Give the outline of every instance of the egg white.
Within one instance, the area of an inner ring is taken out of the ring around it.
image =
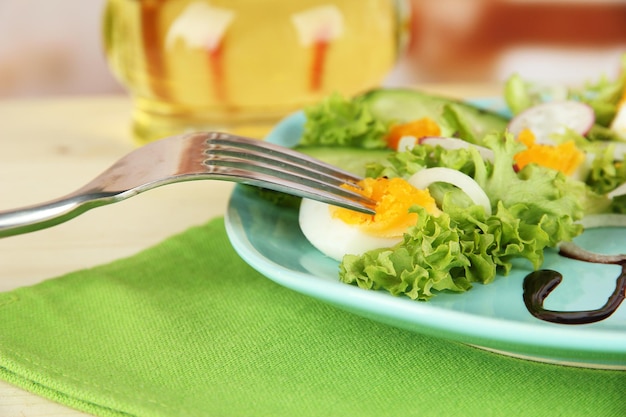
[[[365,233],[356,225],[350,225],[337,218],[333,218],[329,204],[303,198],[299,213],[299,225],[307,240],[322,253],[340,262],[345,254],[360,255],[369,250],[390,247],[401,241],[403,236],[393,237],[380,237]]]

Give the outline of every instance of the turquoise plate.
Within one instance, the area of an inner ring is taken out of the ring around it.
[[[467,294],[441,293],[428,302],[419,302],[380,291],[365,290],[338,282],[338,263],[319,252],[308,242],[299,229],[297,209],[278,207],[258,197],[245,187],[237,186],[231,196],[225,221],[229,238],[238,254],[255,269],[278,284],[365,317],[405,329],[466,344],[525,359],[575,366],[611,369],[626,369],[626,304],[611,316],[597,323],[581,325],[561,325],[538,320],[527,311],[522,296],[522,281],[531,269],[524,263],[517,264],[508,276],[500,276],[490,285],[477,284]],[[561,257],[554,251],[547,251],[543,268],[558,270],[564,275],[563,283],[547,298],[546,308],[557,310],[585,310],[599,308],[613,291],[620,266],[592,264]],[[620,253],[626,251],[626,231],[619,228],[588,230],[575,241],[580,245],[601,253]],[[301,135],[304,117],[300,112],[280,122],[266,139],[272,142],[292,147]],[[477,104],[493,107],[499,105],[495,100],[482,100]]]

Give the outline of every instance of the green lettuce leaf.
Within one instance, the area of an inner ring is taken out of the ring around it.
[[[445,150],[439,147],[417,146],[412,150],[391,155],[389,165],[371,166],[371,173],[408,178],[421,169],[436,166],[442,166],[457,169],[473,177],[486,192],[492,204],[493,214],[487,215],[484,209],[459,196],[460,191],[448,186],[432,187],[444,212],[437,216],[428,214],[422,208],[414,207],[419,216],[417,224],[408,230],[403,241],[392,248],[370,251],[361,256],[346,255],[340,265],[340,281],[366,288],[386,290],[395,295],[403,294],[416,300],[428,300],[438,291],[467,291],[475,282],[486,283],[492,282],[498,273],[506,275],[510,272],[514,260],[526,259],[535,270],[543,263],[545,248],[556,246],[559,242],[571,240],[582,232],[582,226],[576,222],[584,216],[588,192],[584,183],[569,178],[557,171],[531,164],[518,172],[514,169],[514,156],[522,145],[509,134],[495,134],[486,136],[483,142],[494,151],[494,163],[484,161],[474,149]]]
[[[593,190],[599,194],[605,194],[611,191],[620,185],[626,182],[626,164],[619,160],[615,161],[615,144],[611,144],[602,148],[598,148],[594,155],[593,160],[591,164],[591,168],[586,180],[587,185]]]
[[[529,209],[521,203],[509,209],[500,203],[495,214],[488,216],[480,205],[462,208],[457,206],[445,207],[443,213],[437,216],[431,215],[420,208],[414,208],[419,215],[418,223],[406,233],[403,241],[392,248],[369,251],[362,256],[346,255],[340,265],[340,281],[368,289],[383,289],[394,295],[404,295],[417,300],[429,300],[439,291],[463,292],[469,290],[475,282],[488,284],[496,278],[497,273],[508,274],[512,268],[514,259],[526,258],[535,269],[543,263],[544,249],[553,242],[551,235],[554,229],[563,229],[554,225],[554,220],[547,214],[540,217],[536,225],[523,220],[521,214]]]
[[[590,133],[594,140],[618,140],[608,128],[616,115],[618,103],[626,87],[626,53],[621,58],[620,76],[611,78],[604,75],[595,80],[588,81],[581,86],[545,85],[522,78],[519,74],[513,74],[506,81],[504,85],[504,96],[506,104],[514,115],[518,114],[528,108],[546,101],[567,99],[580,101],[589,105],[594,111],[596,124]]]
[[[586,135],[589,140],[595,142],[624,142],[624,139],[615,131],[609,128],[596,123],[592,127]],[[617,109],[617,107],[614,108]]]
[[[493,204],[500,201],[507,208],[519,203],[528,205],[529,209],[527,216],[533,220],[537,220],[539,213],[546,213],[555,216],[567,215],[574,221],[580,220],[585,213],[582,202],[585,198],[587,191],[584,183],[572,179],[558,171],[533,164],[528,165],[518,172],[513,169],[515,164],[514,155],[523,149],[523,144],[515,140],[511,134],[505,134],[503,138],[501,135],[489,135],[484,141],[494,152],[494,159],[493,170],[489,176],[477,175],[475,179],[488,195]]]
[[[440,166],[455,169],[473,177],[477,162],[483,160],[480,156],[473,148],[463,149],[459,149],[451,151],[438,146],[424,145],[419,145],[409,151],[399,152],[394,152],[387,157],[386,163],[370,164],[367,168],[367,176],[374,177],[386,176],[390,178],[397,177],[402,177],[407,178],[422,169],[436,167]]]
[[[533,106],[549,100],[560,99],[565,99],[568,94],[567,88],[562,86],[546,85],[528,80],[524,79],[519,74],[514,73],[505,81],[503,93],[506,105],[514,116]]]
[[[477,143],[477,138],[474,132],[474,125],[472,124],[472,120],[468,120],[465,116],[463,112],[457,110],[454,105],[448,104],[443,106],[442,113],[442,118],[445,123],[447,131],[454,132],[452,136],[460,138],[470,143]]]
[[[362,96],[351,99],[345,98],[338,94],[333,94],[319,103],[304,110],[306,118],[303,135],[300,141],[299,146],[329,146],[352,147],[366,149],[382,149],[387,146],[385,136],[388,130],[387,124],[375,118],[369,108],[365,105]]]
[[[381,249],[370,251],[361,256],[346,255],[340,265],[340,280],[346,283],[355,284],[362,288],[378,290],[384,289],[395,295],[406,295],[413,299],[426,300],[433,296],[433,290],[466,291],[469,287],[467,278],[463,274],[464,269],[471,267],[471,260],[463,252],[461,244],[460,230],[451,225],[451,217],[444,213],[437,217],[427,214],[422,208],[415,208],[419,216],[417,224],[408,231],[403,242],[390,249]]]
[[[512,74],[506,81],[504,85],[504,98],[507,105],[514,115],[518,114],[525,110],[542,101],[541,95],[532,90],[532,85],[526,81],[518,74]]]

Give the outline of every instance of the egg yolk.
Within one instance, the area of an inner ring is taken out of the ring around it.
[[[514,158],[518,168],[521,169],[527,165],[533,163],[560,171],[567,175],[573,175],[585,159],[584,152],[578,149],[573,141],[569,141],[556,145],[547,145],[535,143],[535,137],[531,130],[525,128],[519,134],[517,139],[521,142],[526,145],[527,149],[516,154]]]
[[[414,187],[405,180],[400,178],[389,179],[385,178],[366,178],[359,182],[361,189],[345,186],[376,201],[375,214],[371,215],[339,207],[331,207],[331,215],[347,224],[357,226],[365,233],[381,237],[393,237],[402,236],[409,227],[416,224],[418,215],[408,211],[412,206],[417,205],[424,207],[429,213],[436,214],[440,212],[428,190],[421,190]]]
[[[412,136],[418,139],[427,136],[439,136],[441,132],[439,125],[433,120],[427,117],[426,117],[406,123],[392,126],[386,137],[387,144],[389,148],[397,150],[398,149],[398,145],[402,137],[407,136]]]

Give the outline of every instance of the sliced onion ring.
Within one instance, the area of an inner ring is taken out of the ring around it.
[[[410,184],[419,189],[425,189],[432,184],[438,182],[443,182],[451,184],[461,189],[464,193],[468,195],[475,204],[483,206],[488,216],[492,213],[490,201],[486,193],[474,179],[467,175],[459,171],[450,168],[440,167],[422,169],[411,176],[408,181]]]
[[[626,254],[602,254],[590,251],[582,248],[573,242],[561,242],[559,245],[559,251],[561,255],[574,259],[589,262],[607,264],[620,264],[626,261]],[[605,227],[626,227],[626,215],[620,214],[606,213],[608,214],[597,214],[585,216],[580,222],[585,229]]]
[[[416,137],[408,135],[407,136],[403,136],[399,141],[397,146],[397,150],[398,152],[402,152],[410,150],[415,146],[418,141]]]
[[[609,255],[601,254],[584,249],[572,242],[562,242],[559,246],[559,253],[564,256],[574,259],[592,263],[611,264],[619,264],[626,261],[626,254],[621,254]]]

